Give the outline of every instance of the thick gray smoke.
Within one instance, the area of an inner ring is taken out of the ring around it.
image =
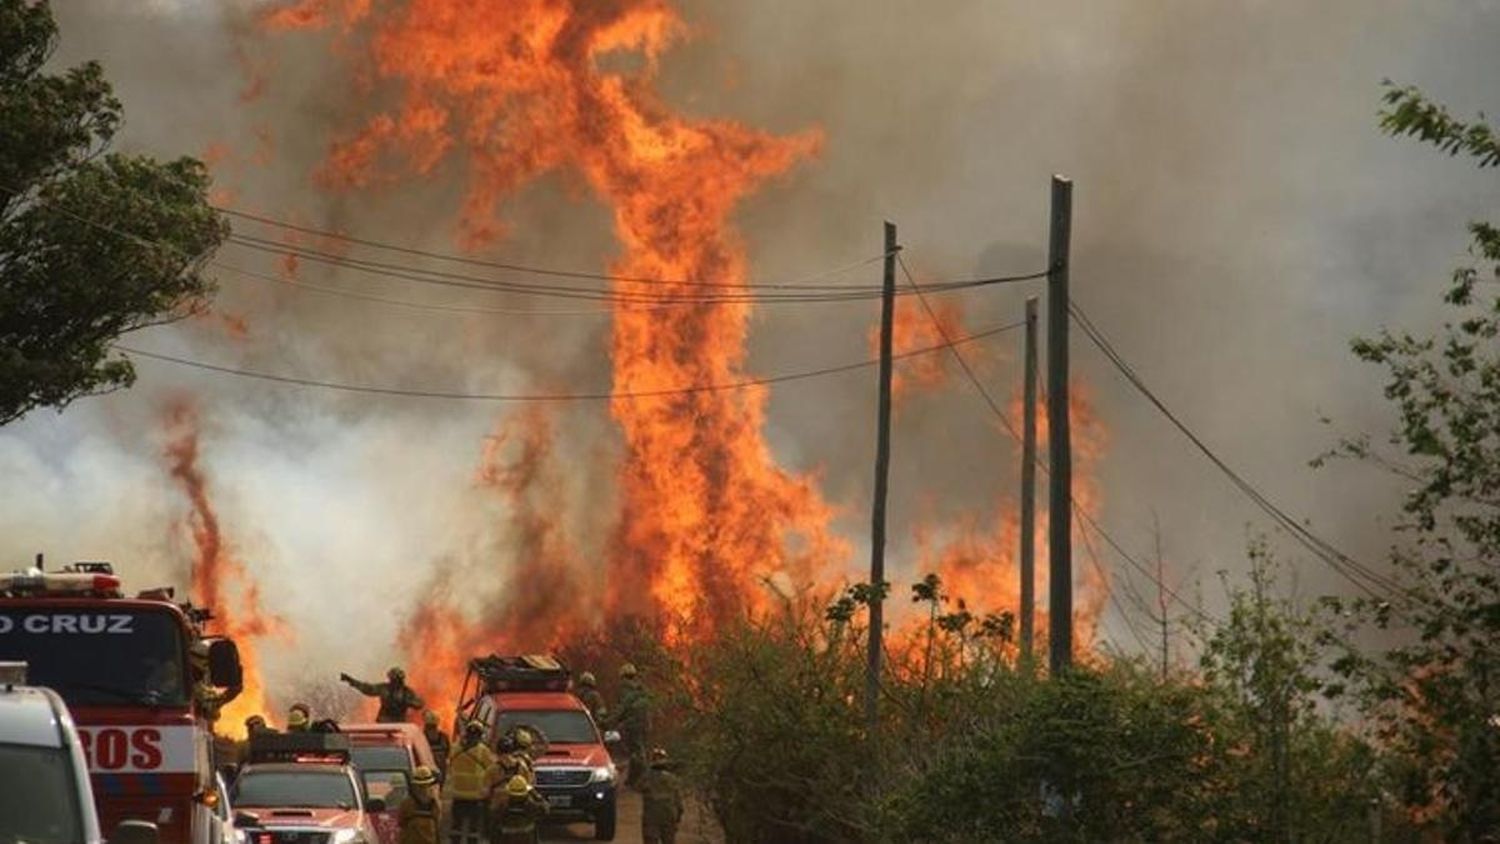
[[[1397,489],[1363,467],[1310,471],[1306,461],[1333,441],[1325,414],[1347,431],[1387,429],[1377,377],[1346,352],[1352,334],[1435,322],[1443,276],[1465,249],[1464,223],[1494,208],[1495,185],[1462,164],[1377,134],[1374,117],[1382,78],[1418,83],[1462,112],[1500,111],[1493,88],[1500,7],[1468,1],[1029,3],[972,1],[928,4],[839,0],[814,4],[693,2],[684,7],[695,36],[664,63],[666,97],[696,116],[728,116],[782,133],[820,125],[828,138],[822,155],[763,190],[740,215],[757,279],[791,279],[878,253],[881,219],[898,222],[909,265],[930,279],[1030,271],[1045,263],[1047,177],[1061,171],[1075,178],[1075,297],[1171,406],[1267,493],[1353,555],[1378,560]],[[472,486],[482,438],[508,410],[494,405],[372,398],[273,386],[144,362],[136,390],[32,416],[0,432],[0,553],[19,564],[40,548],[59,558],[112,558],[157,577],[181,577],[188,555],[179,525],[187,506],[162,469],[159,415],[169,396],[194,395],[205,417],[204,461],[228,538],[261,578],[266,600],[301,632],[299,663],[268,656],[273,676],[383,667],[411,592],[443,560],[471,566],[506,546],[504,512]],[[158,155],[217,154],[216,172],[238,206],[396,242],[451,250],[462,170],[448,166],[433,179],[331,198],[310,181],[332,135],[365,105],[322,35],[252,35],[247,3],[75,0],[56,4],[64,39],[59,61],[102,58],[127,107],[123,147]],[[243,339],[211,321],[131,339],[140,346],[250,368],[377,385],[494,392],[607,388],[607,317],[452,316],[329,297],[225,275],[218,307],[249,326]],[[1073,359],[1109,434],[1099,473],[1102,519],[1126,546],[1144,553],[1159,515],[1172,580],[1202,579],[1208,608],[1220,600],[1213,571],[1237,568],[1256,513],[1077,337]],[[915,523],[991,515],[1016,486],[1016,450],[957,374],[943,390],[914,393],[900,407],[895,440],[892,555],[900,580],[913,573]],[[873,373],[790,384],[774,392],[767,436],[785,465],[818,471],[862,562],[873,449]],[[512,232],[493,252],[512,260],[598,269],[615,252],[605,211],[561,178],[528,190],[507,208]],[[765,307],[754,326],[752,370],[767,375],[865,358],[872,305]],[[557,408],[558,451],[577,479],[572,530],[587,556],[600,556],[616,434],[603,404]],[[423,301],[518,307],[569,307],[376,282],[304,264],[300,278]],[[966,325],[973,330],[1017,320],[1030,286],[1008,286],[966,296]],[[986,345],[981,372],[1002,401],[1018,392],[1019,334]],[[1299,567],[1304,594],[1347,587],[1310,561]],[[223,262],[275,273],[273,259],[228,246]],[[1105,635],[1129,643],[1119,618],[1109,618]],[[265,94],[242,101],[260,76]]]

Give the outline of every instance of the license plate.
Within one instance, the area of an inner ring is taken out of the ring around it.
[[[568,807],[572,805],[572,795],[558,795],[548,797],[549,804],[554,807]]]

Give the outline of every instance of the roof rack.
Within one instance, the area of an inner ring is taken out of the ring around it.
[[[566,666],[553,657],[545,655],[504,656],[493,654],[489,656],[473,658],[469,663],[469,672],[477,676],[484,694],[502,691],[567,691],[570,683],[570,673]]]
[[[251,735],[249,742],[249,762],[254,763],[278,763],[293,762],[346,764],[350,758],[350,745],[348,737],[339,733],[323,732],[276,733],[268,732]]]

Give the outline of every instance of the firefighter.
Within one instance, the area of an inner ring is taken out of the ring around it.
[[[620,668],[621,690],[618,708],[607,719],[607,723],[620,732],[622,743],[628,757],[627,786],[637,786],[645,773],[647,765],[646,750],[650,716],[650,699],[645,687],[639,678],[639,673],[633,664],[627,662]]]
[[[256,714],[252,714],[245,719],[244,724],[248,738],[264,733],[273,732],[262,715]]]
[[[397,844],[438,844],[439,832],[442,822],[442,804],[435,791],[437,779],[432,769],[426,766],[419,766],[414,770],[411,782],[412,788],[410,794],[402,801],[397,810],[397,821],[400,834]]]
[[[672,765],[667,752],[661,748],[653,748],[650,755],[650,770],[642,777],[641,788],[643,799],[642,822],[642,839],[645,844],[674,844],[677,831],[684,813],[683,787],[679,778],[671,769]]]
[[[301,733],[308,732],[311,726],[310,707],[303,703],[296,703],[290,708],[287,720],[287,733]]]
[[[189,652],[195,702],[205,719],[209,721],[211,728],[217,724],[223,707],[237,698],[242,691],[242,687],[231,687],[221,690],[214,687],[209,683],[208,643],[200,640],[195,642],[190,648]]]
[[[365,695],[380,698],[380,705],[376,720],[380,723],[398,723],[406,721],[407,710],[422,710],[425,705],[421,698],[409,687],[405,684],[405,671],[399,667],[393,667],[387,673],[387,683],[367,683],[359,680],[346,673],[340,675],[341,680]]]
[[[497,757],[483,741],[485,726],[477,720],[467,723],[459,748],[450,755],[448,771],[444,784],[444,796],[452,800],[450,844],[482,841],[485,835],[488,803],[498,777]]]
[[[524,753],[519,742],[516,737],[505,736],[500,740],[499,747],[500,753],[497,762],[501,782],[508,782],[517,775],[534,784],[535,778],[534,769],[528,754]]]
[[[433,754],[438,773],[446,775],[447,761],[450,750],[450,740],[439,726],[439,717],[437,713],[428,709],[424,714],[424,735],[428,742]]]
[[[539,841],[538,821],[548,813],[549,806],[545,798],[537,792],[525,778],[516,775],[508,781],[503,789],[498,789],[493,804],[493,833],[490,844],[532,844]]]
[[[608,715],[602,695],[597,688],[595,675],[591,672],[586,671],[581,673],[578,679],[578,688],[575,694],[587,708],[596,721],[601,721]]]

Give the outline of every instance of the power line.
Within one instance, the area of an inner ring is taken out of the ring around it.
[[[215,209],[224,214],[281,229],[400,254],[472,266],[547,277],[659,285],[701,287],[713,289],[772,290],[840,292],[855,290],[878,292],[880,288],[867,285],[815,285],[810,282],[840,275],[881,261],[889,256],[881,254],[807,276],[792,282],[770,283],[739,282],[693,278],[671,279],[657,277],[620,275],[489,260],[451,253],[418,248],[295,223],[226,206],[214,205]],[[1015,282],[1038,279],[1047,275],[1043,272],[1002,279]],[[243,236],[247,239],[275,245],[274,241]],[[992,283],[1001,279],[972,279]]]
[[[143,350],[116,344],[114,349],[145,358],[227,375],[290,385],[357,393],[419,398],[503,402],[559,402],[657,398],[708,392],[726,391],[808,379],[866,368],[877,364],[879,360],[868,360],[804,371],[718,384],[690,385],[677,388],[641,391],[537,394],[482,394],[447,391],[419,390],[357,385],[251,371]],[[972,334],[955,341],[962,343],[974,342],[1024,326],[1024,322],[1016,322]],[[894,357],[904,359],[943,350],[944,345],[913,350]]]
[[[947,333],[923,294],[921,289],[899,255],[898,263],[905,277],[940,337],[968,379],[1005,431],[1017,442],[1021,442],[1021,436],[954,344],[948,340]],[[1099,524],[1097,520],[1075,501],[1072,508],[1080,519],[1091,527],[1124,559],[1149,579],[1161,586],[1164,592],[1190,611],[1212,624],[1217,624],[1216,620],[1194,604],[1186,601],[1159,580],[1137,561]],[[1035,462],[1044,474],[1050,474],[1050,468],[1040,458]]]
[[[847,286],[823,290],[808,287],[800,292],[753,293],[726,287],[723,293],[700,292],[656,293],[593,289],[535,283],[511,282],[493,278],[345,256],[304,246],[287,244],[243,235],[231,235],[230,242],[242,247],[272,254],[294,257],[322,264],[416,283],[530,295],[596,301],[639,303],[714,304],[800,302],[864,301],[877,299],[882,295],[878,286]],[[1045,276],[1044,272],[947,282],[933,286],[934,291],[945,292],[1038,279]]]
[[[1155,394],[1075,302],[1070,302],[1069,307],[1076,321],[1094,344],[1135,389],[1139,392],[1247,497],[1316,557],[1368,595],[1378,600],[1384,598],[1368,584],[1394,594],[1404,593],[1399,586],[1339,550],[1294,519],[1224,461]]]

